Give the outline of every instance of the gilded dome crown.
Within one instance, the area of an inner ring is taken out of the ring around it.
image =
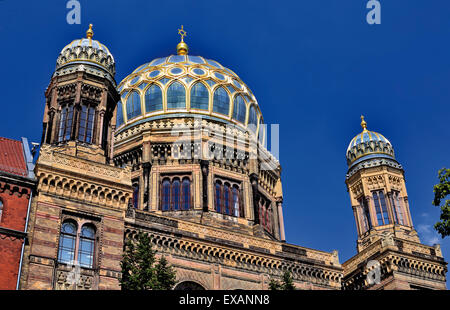
[[[395,160],[394,150],[390,141],[381,134],[374,131],[367,130],[367,124],[365,121],[363,116],[361,116],[362,121],[361,126],[363,127],[363,131],[352,139],[347,149],[346,158],[347,156],[347,163],[350,168],[361,162],[369,159],[378,158],[385,158]]]
[[[86,38],[74,40],[63,48],[57,59],[56,66],[56,70],[58,70],[74,64],[87,64],[104,70],[114,77],[115,73],[115,62],[113,56],[107,47],[98,41],[92,39],[93,36],[92,23],[86,33]]]
[[[117,132],[146,121],[164,118],[182,116],[199,116],[233,124],[243,129],[248,129],[257,135],[259,124],[263,122],[262,115],[256,99],[252,92],[236,73],[213,60],[187,54],[188,49],[187,44],[182,41],[183,45],[178,44],[177,49],[178,54],[155,59],[138,67],[129,75],[120,82],[118,89],[122,100],[118,103],[117,116]],[[260,141],[264,135],[260,134]]]

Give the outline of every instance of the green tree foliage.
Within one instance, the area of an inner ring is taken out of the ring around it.
[[[278,280],[272,279],[271,280],[269,284],[269,288],[272,290],[295,290],[295,287],[293,281],[292,274],[287,270],[285,270],[282,277],[282,281],[280,283]]]
[[[435,206],[440,206],[441,210],[440,221],[434,225],[435,229],[441,234],[442,238],[450,235],[450,199],[446,199],[442,206],[441,205],[445,198],[450,195],[450,169],[444,168],[438,171],[438,176],[440,183],[435,185],[433,190],[435,195],[434,197],[433,204]]]
[[[136,243],[129,239],[126,243],[122,263],[121,261],[122,275],[120,282],[122,290],[169,290],[175,285],[176,273],[172,266],[168,264],[167,260],[163,257],[157,261],[155,257],[156,252],[152,248],[151,241],[148,235],[143,233],[139,233]]]

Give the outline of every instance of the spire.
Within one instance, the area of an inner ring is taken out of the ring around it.
[[[89,28],[86,32],[86,36],[88,39],[92,39],[94,33],[92,29],[92,26],[94,25],[90,24],[89,23]]]
[[[361,125],[363,129],[363,130],[367,130],[367,124],[365,120],[364,121],[364,117],[365,116],[361,115]]]
[[[183,26],[182,24],[181,29],[178,29],[178,33],[181,37],[181,40],[179,44],[178,42],[177,49],[177,54],[180,55],[186,55],[188,52],[188,46],[184,41],[184,37],[188,35],[187,34],[185,30],[184,31]]]

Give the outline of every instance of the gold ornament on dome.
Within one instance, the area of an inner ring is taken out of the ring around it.
[[[92,29],[93,25],[91,24],[89,24],[89,28],[86,32],[86,36],[88,39],[92,39],[92,36],[93,38],[94,33]]]
[[[184,29],[182,24],[181,29],[178,29],[178,33],[181,37],[181,41],[180,42],[177,46],[177,54],[180,55],[186,55],[188,52],[188,46],[184,41],[184,37],[187,36],[187,32]]]

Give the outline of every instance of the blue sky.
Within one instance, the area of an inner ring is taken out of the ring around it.
[[[44,93],[54,69],[56,59],[61,49],[72,40],[83,37],[89,23],[94,23],[94,38],[108,46],[116,60],[116,79],[118,83],[138,66],[155,58],[174,54],[179,38],[176,30],[183,24],[188,33],[186,40],[192,54],[215,60],[236,72],[256,96],[267,124],[280,124],[280,160],[283,168],[284,214],[288,242],[325,251],[339,250],[341,263],[356,253],[356,228],[345,183],[346,165],[345,152],[349,142],[360,130],[360,114],[365,115],[369,130],[379,131],[393,143],[397,159],[404,167],[413,222],[424,244],[441,243],[445,259],[450,260],[450,237],[442,240],[432,227],[439,217],[439,209],[431,205],[438,169],[450,166],[450,132],[449,127],[450,103],[450,36],[449,1],[381,0],[381,25],[366,24],[366,0],[280,1],[135,1],[81,1],[81,25],[69,25],[66,21],[66,1],[24,1],[0,0],[1,71],[0,80],[2,117],[0,136],[18,139],[24,135],[32,141],[40,142],[45,99]]]

